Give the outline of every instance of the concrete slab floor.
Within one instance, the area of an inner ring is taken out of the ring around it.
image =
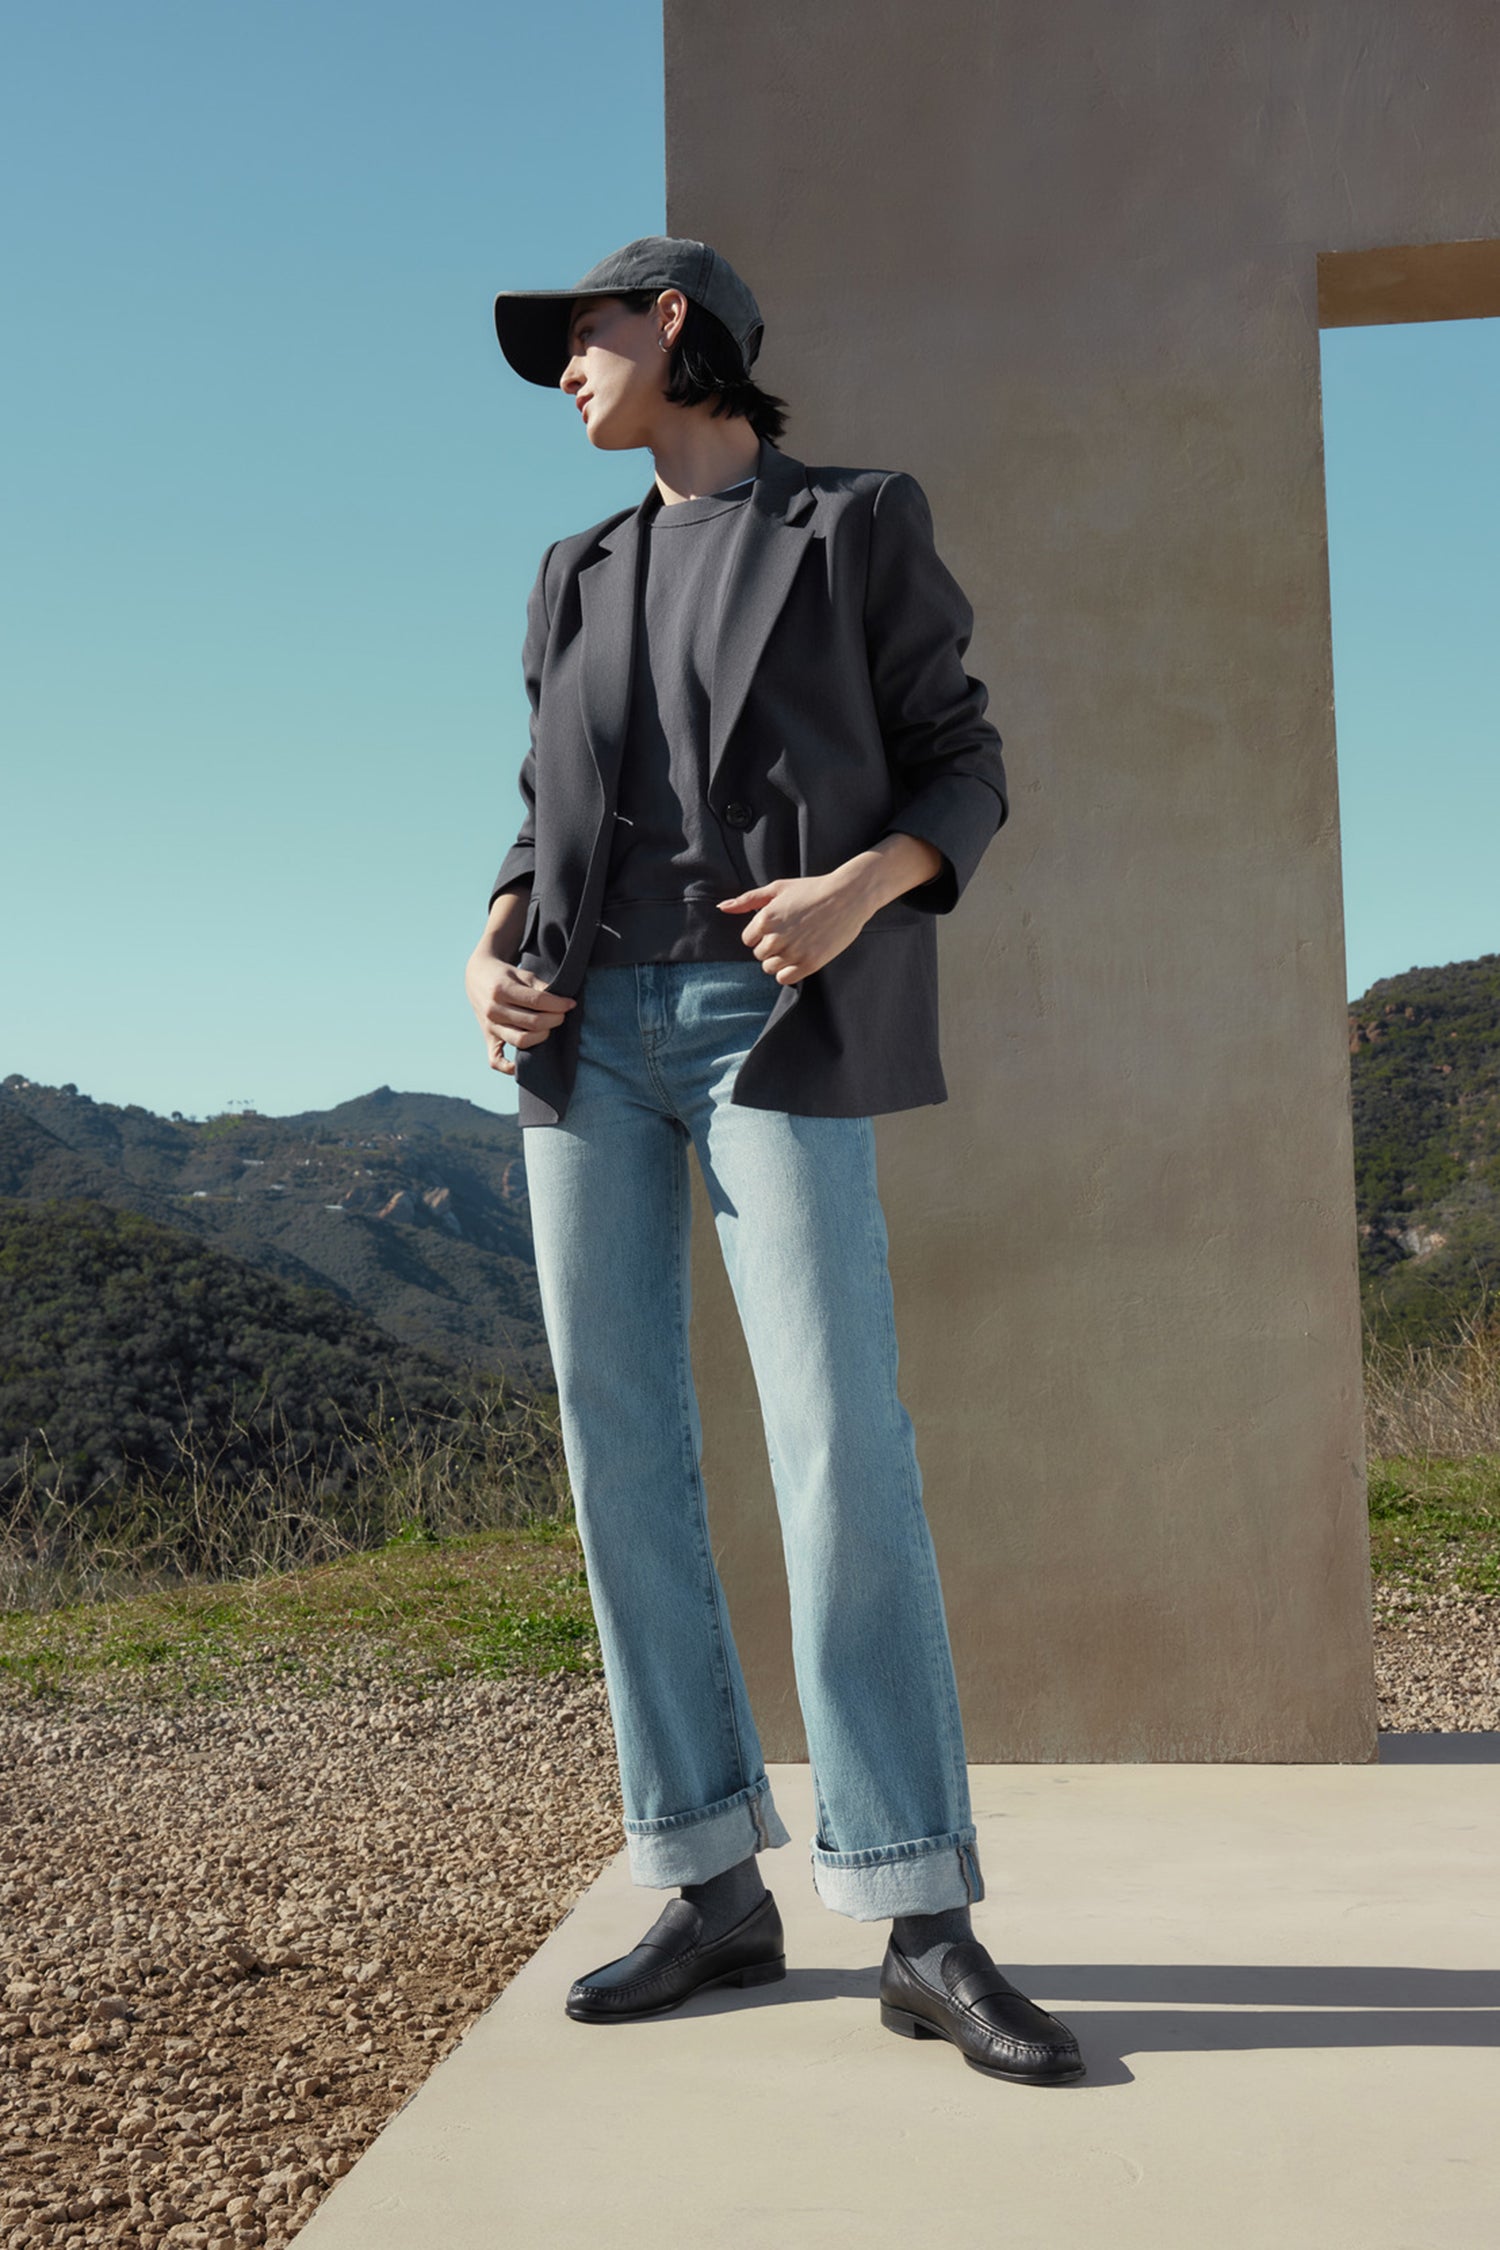
[[[1077,2029],[1090,2075],[1074,2087],[1032,2088],[987,2078],[945,2042],[900,2039],[879,2024],[875,1980],[889,1925],[837,1917],[816,1898],[803,1841],[814,1833],[808,1768],[772,1766],[774,1795],[796,1842],[762,1858],[788,1933],[788,1978],[767,1988],[705,1991],[668,2016],[636,2025],[580,2026],[561,2013],[571,1978],[632,1946],[668,1896],[631,1885],[623,1851],[321,2206],[297,2240],[309,2250],[720,2250],[875,2250],[921,2242],[1124,2249],[1207,2243],[1224,2250],[1434,2250],[1455,2240],[1500,2244],[1500,1736],[1382,1737],[1378,1764],[991,1766],[970,1769],[987,1893],[974,1925],[1014,1982]]]

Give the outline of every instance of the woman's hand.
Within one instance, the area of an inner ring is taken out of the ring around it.
[[[796,983],[841,953],[856,937],[881,900],[861,874],[851,877],[841,870],[822,876],[779,878],[718,903],[721,912],[749,914],[740,937],[765,970],[781,983]]]
[[[486,1040],[491,1069],[515,1076],[516,1062],[505,1058],[506,1041],[518,1049],[541,1043],[576,1003],[575,999],[553,994],[537,975],[514,965],[529,904],[529,890],[523,887],[498,894],[492,903],[487,925],[466,966],[466,991]]]
[[[898,896],[935,876],[947,863],[939,847],[913,834],[894,830],[829,873],[812,877],[778,878],[718,903],[721,912],[750,914],[741,936],[766,971],[783,983],[797,982],[835,957],[851,943],[874,912]]]
[[[500,960],[486,951],[476,951],[468,963],[465,989],[485,1037],[491,1069],[514,1077],[517,1063],[505,1056],[506,1041],[518,1049],[537,1045],[553,1031],[577,1000],[554,993],[532,972]]]

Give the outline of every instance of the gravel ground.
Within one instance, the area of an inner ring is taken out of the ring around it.
[[[622,1841],[612,1735],[597,1675],[449,1685],[427,1696],[374,1689],[282,1704],[268,1699],[167,1711],[72,1704],[65,1714],[10,1707],[0,1716],[0,2244],[281,2244],[293,2236],[320,2199],[591,1883]]]
[[[602,1681],[578,1675],[449,1685],[429,1694],[377,1687],[279,1703],[265,1698],[163,1711],[80,1691],[63,1710],[12,1703],[0,1723],[0,2244],[282,2244],[592,1882],[622,1841],[612,1737]],[[1375,1613],[1381,1727],[1391,1731],[1500,1729],[1500,1599],[1381,1592]]]
[[[1374,1615],[1375,1663],[1380,1729],[1404,1732],[1500,1731],[1500,1596],[1459,1593],[1417,1594],[1385,1585],[1377,1586]]]

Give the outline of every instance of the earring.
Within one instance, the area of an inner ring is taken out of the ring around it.
[[[659,347],[663,352],[667,352],[670,348],[664,331],[658,337]]]

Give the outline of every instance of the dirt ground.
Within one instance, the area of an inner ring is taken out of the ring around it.
[[[283,2244],[592,1882],[622,1842],[613,1742],[602,1681],[585,1674],[462,1683],[429,1692],[366,1687],[310,1700],[246,1699],[163,1711],[74,1695],[63,1709],[17,1700],[0,1708],[0,2245]],[[1381,1725],[1386,1731],[1500,1730],[1500,1599],[1380,1596],[1375,1633]]]
[[[579,1675],[454,1685],[427,1696],[372,1688],[300,1702],[250,1701],[163,1711],[9,1706],[0,1722],[0,2244],[279,2244],[290,2240],[320,2199],[591,1883],[621,1842],[613,1741],[601,1682]]]

